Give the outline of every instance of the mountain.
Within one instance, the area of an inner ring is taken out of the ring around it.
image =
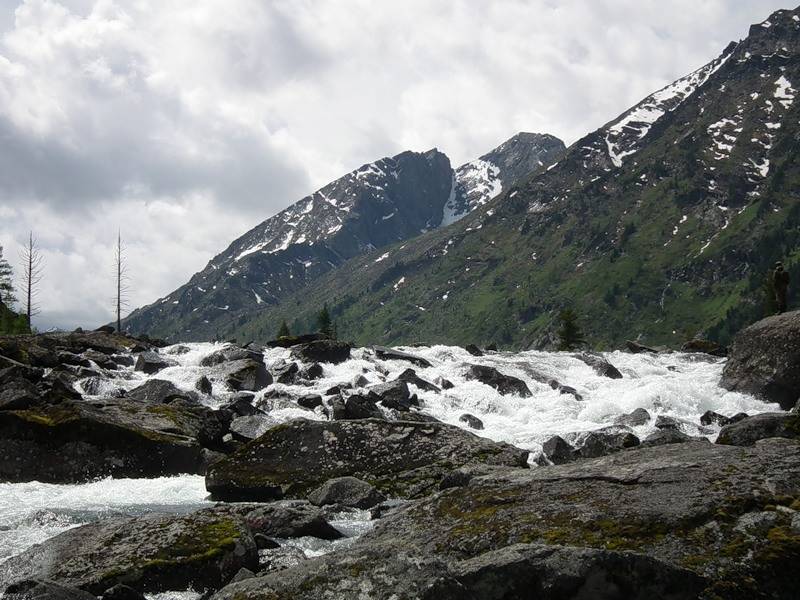
[[[435,149],[422,153],[406,152],[368,164],[329,184],[265,221],[236,240],[181,288],[150,305],[134,311],[124,322],[128,330],[184,340],[214,339],[248,322],[265,309],[278,305],[290,294],[316,283],[320,276],[338,267],[350,259],[410,238],[461,218],[469,211],[484,204],[524,174],[555,162],[565,150],[564,143],[550,135],[520,133],[483,157],[454,171],[447,156]]]
[[[314,313],[324,300],[329,303],[341,335],[361,343],[438,342],[442,343],[495,342],[511,346],[544,346],[551,340],[560,309],[573,306],[589,339],[598,346],[616,345],[633,336],[650,343],[677,345],[698,333],[726,342],[739,327],[762,316],[770,303],[765,278],[775,260],[783,259],[795,282],[800,280],[800,128],[796,86],[800,85],[800,10],[781,10],[751,28],[745,40],[731,44],[713,61],[652,95],[571,146],[556,165],[503,189],[503,193],[450,225],[373,254],[352,259],[298,295],[228,333],[242,337],[258,337],[260,331],[284,317],[298,328],[312,327]]]

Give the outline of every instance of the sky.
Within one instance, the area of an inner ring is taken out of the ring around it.
[[[746,37],[749,25],[765,20],[772,11],[794,6],[771,0],[407,0],[401,3],[361,0],[0,0],[0,240],[6,257],[21,275],[19,250],[32,230],[46,262],[34,324],[39,330],[96,326],[113,319],[114,245],[120,231],[128,267],[130,308],[150,303],[177,288],[245,231],[316,189],[363,164],[407,150],[441,149],[456,166],[485,153],[519,131],[551,133],[569,144],[612,119],[649,94],[715,58],[730,41]]]

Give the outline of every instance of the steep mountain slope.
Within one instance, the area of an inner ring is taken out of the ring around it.
[[[173,339],[191,340],[215,338],[248,321],[265,307],[279,304],[287,295],[315,282],[323,274],[339,266],[348,259],[418,235],[462,216],[468,211],[487,202],[520,175],[558,160],[565,148],[561,141],[551,136],[521,133],[480,159],[454,172],[447,157],[436,149],[423,153],[406,152],[368,164],[333,182],[262,223],[235,241],[181,288],[150,305],[134,311],[125,321],[125,326],[133,332],[145,332]],[[478,173],[466,167],[479,163],[485,166],[484,172]]]
[[[257,337],[279,318],[296,319],[296,328],[309,327],[321,302],[330,302],[341,333],[362,343],[423,341],[456,343],[489,341],[525,346],[547,342],[559,309],[570,304],[578,310],[584,328],[595,343],[610,345],[638,335],[650,343],[676,344],[701,331],[724,342],[735,329],[763,314],[765,276],[775,259],[783,258],[796,280],[800,280],[800,179],[797,87],[800,83],[800,10],[780,11],[750,30],[748,37],[702,68],[649,97],[613,121],[575,143],[556,166],[506,190],[504,194],[449,227],[434,231],[375,256],[356,258],[277,310],[265,311],[257,320],[230,333]]]

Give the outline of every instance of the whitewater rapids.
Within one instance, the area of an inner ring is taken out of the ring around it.
[[[654,431],[655,420],[660,414],[686,421],[686,433],[716,438],[719,427],[699,427],[700,416],[709,409],[728,416],[741,412],[752,414],[779,410],[778,406],[718,386],[725,360],[702,355],[676,353],[655,355],[609,352],[603,356],[623,373],[623,379],[614,380],[598,375],[592,368],[568,353],[526,352],[498,352],[475,358],[460,347],[440,346],[398,348],[427,360],[433,365],[424,369],[403,361],[378,359],[369,348],[354,349],[350,360],[338,365],[323,364],[323,377],[306,385],[273,384],[268,390],[286,391],[287,396],[320,394],[337,384],[351,383],[361,375],[372,385],[395,379],[404,370],[412,367],[421,378],[434,383],[439,377],[449,380],[455,387],[437,393],[410,387],[420,398],[423,412],[452,425],[468,429],[459,419],[466,412],[482,420],[485,429],[472,433],[530,450],[533,458],[540,453],[542,443],[556,433],[571,442],[587,432],[613,425],[615,417],[644,407],[654,417],[646,424],[632,429],[641,440]],[[108,479],[77,485],[57,485],[37,483],[0,484],[0,562],[67,529],[112,515],[138,515],[150,512],[183,513],[210,505],[201,476],[188,475],[140,480]],[[167,379],[183,390],[193,391],[200,376],[212,376],[213,368],[199,366],[202,359],[225,344],[195,343],[160,351],[179,364],[149,376],[129,368],[110,375],[99,395],[117,388],[130,390],[150,379]],[[534,396],[528,398],[505,395],[479,382],[465,379],[469,364],[488,365],[525,381]],[[268,409],[270,416],[280,422],[297,418],[326,419],[320,407],[312,413],[289,400],[265,399],[265,390],[256,395],[255,404]],[[201,396],[202,403],[218,409],[233,395],[217,380],[210,396]],[[536,380],[532,372],[575,388],[584,400],[580,401]],[[367,528],[368,514],[357,518],[345,518],[337,524],[354,536]],[[264,358],[268,369],[291,357],[289,349],[266,349]],[[310,557],[329,549],[309,539],[296,542]]]

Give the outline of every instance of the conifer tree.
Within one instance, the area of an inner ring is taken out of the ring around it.
[[[569,351],[574,350],[582,346],[586,343],[578,323],[578,318],[575,312],[570,308],[565,308],[560,312],[559,317],[561,325],[557,333],[559,340],[558,350]]]
[[[3,248],[0,244],[0,303],[11,309],[12,306],[17,300],[12,280],[13,276],[13,269],[3,255]]]
[[[284,319],[281,324],[277,333],[277,338],[287,337],[292,336],[288,325]]]
[[[317,320],[318,330],[323,336],[330,338],[334,338],[334,331],[331,316],[326,302],[320,312],[319,312]]]

